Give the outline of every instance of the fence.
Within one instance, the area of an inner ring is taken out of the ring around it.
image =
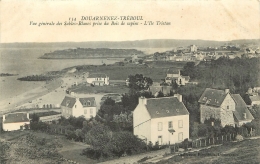
[[[181,143],[177,143],[173,145],[170,145],[170,151],[171,153],[178,152],[179,150],[179,148],[187,149],[194,148],[198,148],[207,147],[209,146],[222,144],[226,142],[229,142],[235,140],[236,134],[233,133],[233,134],[222,135],[222,136],[210,138],[206,138],[183,142]]]

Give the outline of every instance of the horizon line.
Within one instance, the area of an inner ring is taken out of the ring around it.
[[[199,39],[149,39],[133,40],[129,40],[113,41],[106,40],[98,41],[64,41],[48,42],[7,42],[1,43],[0,41],[0,44],[6,44],[23,43],[74,43],[91,42],[130,42],[139,41],[156,40],[181,40],[198,41],[207,41],[224,42],[229,42],[241,40],[259,40],[260,42],[260,39],[256,39],[257,38],[253,39],[242,39],[226,40],[215,40]]]

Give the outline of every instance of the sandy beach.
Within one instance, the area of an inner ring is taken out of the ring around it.
[[[43,105],[50,104],[54,104],[58,107],[61,103],[66,94],[66,89],[70,87],[72,85],[76,83],[81,83],[85,81],[86,80],[79,77],[69,76],[67,76],[62,78],[56,79],[48,83],[34,89],[32,89],[28,91],[13,97],[0,101],[0,114],[2,114],[15,111],[16,110],[26,108],[35,108],[36,105],[42,106]],[[101,99],[104,94],[75,94],[75,96],[80,97],[95,97],[98,110],[100,107],[100,103]]]

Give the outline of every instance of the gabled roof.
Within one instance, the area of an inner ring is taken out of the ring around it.
[[[250,100],[253,101],[260,101],[260,96],[258,95],[254,95],[256,96],[250,96]]]
[[[65,97],[62,102],[61,105],[62,106],[63,106],[67,107],[72,108],[76,102],[76,98],[74,97],[65,96]]]
[[[100,73],[92,73],[94,74],[90,74],[87,78],[105,78],[108,76],[106,74]]]
[[[83,107],[96,107],[95,98],[93,97],[88,97],[86,98],[79,98],[79,100]],[[70,107],[68,108],[73,108],[74,104],[75,106],[76,101],[76,97],[72,97],[66,96],[65,97],[62,102],[61,105],[61,106]]]
[[[155,98],[147,99],[147,103],[146,107],[149,114],[150,114],[151,118],[155,118],[166,117],[182,115],[188,115],[189,113],[188,111],[182,102],[178,102],[180,101],[175,97],[165,97],[161,98]]]
[[[96,107],[95,98],[93,97],[90,97],[86,98],[79,98],[79,100],[83,106],[84,107]]]
[[[239,94],[232,94],[232,96],[236,103],[235,111],[233,113],[236,118],[238,121],[249,120],[253,120],[254,118],[250,112],[247,108],[247,106],[243,99],[242,98]],[[246,120],[244,117],[244,113],[246,113]]]
[[[190,77],[188,76],[183,76],[181,77],[185,78],[186,81],[189,81],[190,79]]]
[[[225,92],[226,91],[214,89],[208,88],[206,88],[199,100],[198,102],[202,104],[206,104],[211,106],[215,106],[219,107],[222,103],[227,95]]]
[[[10,123],[23,122],[27,122],[31,121],[27,118],[27,113],[8,113],[10,114],[6,114],[5,117],[5,121],[2,123]]]

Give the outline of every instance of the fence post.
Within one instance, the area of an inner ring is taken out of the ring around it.
[[[223,134],[222,136],[222,144],[223,142]]]
[[[230,142],[231,140],[231,133],[230,135]]]
[[[201,146],[201,138],[200,140],[200,148]]]
[[[227,140],[227,134],[226,136],[226,142]]]
[[[214,144],[214,136],[213,138],[213,146]]]
[[[205,141],[205,148],[207,146],[206,143],[206,138]]]
[[[196,149],[197,147],[197,140],[195,141],[196,143]]]

